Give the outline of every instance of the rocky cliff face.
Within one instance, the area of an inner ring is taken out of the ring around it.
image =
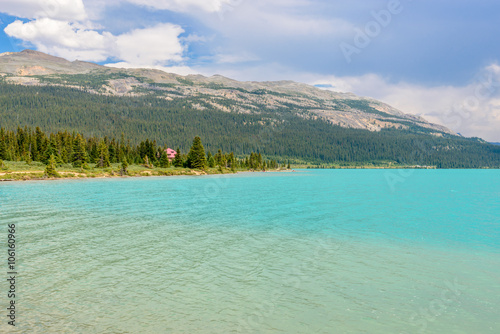
[[[322,118],[334,124],[349,128],[355,128],[376,131],[386,128],[407,129],[413,127],[424,129],[433,135],[454,134],[452,131],[440,125],[430,123],[420,117],[406,114],[384,103],[373,99],[360,97],[350,93],[338,93],[324,90],[308,85],[291,81],[263,82],[241,82],[217,75],[210,77],[195,75],[182,76],[151,69],[124,69],[110,68],[91,63],[78,61],[71,62],[61,58],[30,50],[20,52],[0,54],[0,76],[6,83],[28,85],[60,85],[78,88],[97,94],[124,96],[136,96],[153,94],[159,98],[170,100],[184,98],[189,100],[193,108],[204,110],[208,108],[218,109],[226,112],[243,113],[258,113],[263,109],[281,112],[290,112],[305,118]]]

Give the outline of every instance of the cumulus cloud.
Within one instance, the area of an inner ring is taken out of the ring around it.
[[[75,21],[84,21],[87,17],[84,5],[82,0],[2,0],[1,5],[1,12],[14,16],[22,18],[34,19],[43,18],[49,18],[61,20]]]
[[[399,109],[404,112],[419,115],[431,122],[444,125],[454,131],[468,137],[480,137],[489,141],[500,141],[500,89],[500,66],[493,64],[483,69],[474,81],[464,86],[444,86],[430,87],[403,82],[392,83],[377,75],[372,74],[356,77],[326,77],[318,79],[308,78],[312,84],[318,84],[327,86],[329,90],[345,92],[352,92],[359,95],[372,97],[387,103]]]
[[[43,18],[24,23],[21,21],[17,20],[6,27],[4,31],[8,35],[20,39],[33,45],[40,51],[72,60],[76,59],[94,61],[105,61],[110,55],[109,46],[113,44],[114,38],[111,34],[106,32],[100,33],[96,31],[86,29],[77,25],[65,21],[61,21],[48,18]]]
[[[117,37],[116,45],[118,50],[117,57],[127,63],[135,65],[149,66],[162,65],[169,63],[182,61],[182,56],[184,51],[184,47],[181,43],[179,37],[184,31],[180,26],[168,23],[158,25],[154,27],[143,29],[137,29]]]
[[[137,29],[121,35],[115,36],[108,32],[100,32],[84,28],[77,24],[46,18],[42,18],[25,23],[17,20],[5,28],[6,34],[32,44],[40,51],[65,58],[70,60],[105,61],[109,58],[119,59],[125,63],[135,66],[162,66],[183,61],[184,46],[181,42],[179,37],[184,31],[180,26],[171,24],[162,24],[152,27],[141,29]]]

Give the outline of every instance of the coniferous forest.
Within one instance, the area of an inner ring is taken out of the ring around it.
[[[252,152],[249,156],[239,159],[232,153],[224,153],[220,150],[214,155],[210,152],[205,151],[200,137],[195,137],[188,154],[184,154],[178,149],[174,159],[168,159],[165,146],[158,146],[156,141],[145,140],[134,146],[122,135],[120,139],[91,137],[87,138],[78,133],[61,132],[46,134],[38,127],[34,129],[26,128],[19,128],[15,131],[10,131],[0,128],[0,161],[6,160],[11,161],[24,161],[28,164],[35,162],[41,162],[46,165],[55,167],[70,164],[75,168],[89,169],[90,167],[101,168],[107,168],[112,164],[121,163],[125,172],[129,163],[140,164],[150,168],[157,167],[161,168],[180,167],[195,169],[216,168],[229,168],[234,171],[238,169],[260,169],[285,167],[285,162],[278,163],[277,161],[264,159],[261,154]]]
[[[143,163],[146,155],[150,163],[161,163],[161,148],[172,147],[188,154],[195,136],[201,137],[206,152],[231,152],[242,159],[253,151],[271,161],[292,161],[316,164],[333,164],[344,165],[390,163],[403,166],[434,166],[438,168],[500,168],[500,147],[488,144],[481,140],[449,135],[432,136],[424,128],[386,129],[379,132],[345,128],[333,125],[321,119],[307,119],[282,111],[263,108],[257,113],[231,113],[213,109],[191,109],[194,97],[176,99],[169,101],[152,96],[132,97],[122,97],[99,95],[72,88],[52,86],[36,86],[30,87],[0,83],[0,160],[30,160],[47,162],[53,152],[58,162],[82,164],[86,153],[89,163],[106,163],[101,155],[107,148],[110,163],[119,162],[122,156],[130,163]],[[211,164],[208,155],[205,164]],[[188,162],[186,154],[182,163]]]

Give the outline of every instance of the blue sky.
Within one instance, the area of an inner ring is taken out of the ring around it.
[[[30,48],[72,60],[76,59],[96,62],[103,65],[125,67],[154,67],[181,74],[199,73],[206,75],[220,74],[239,80],[291,80],[320,85],[326,89],[351,92],[380,99],[406,112],[420,115],[431,121],[442,124],[467,136],[478,136],[491,141],[500,141],[500,2],[491,0],[478,1],[450,0],[350,0],[131,0],[2,0],[0,7],[0,52],[9,52]]]

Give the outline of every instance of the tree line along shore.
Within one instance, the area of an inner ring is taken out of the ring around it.
[[[252,152],[249,156],[238,157],[233,153],[226,153],[219,150],[214,154],[205,151],[200,137],[195,137],[189,152],[183,154],[178,147],[174,157],[168,157],[167,152],[167,146],[158,145],[156,141],[147,139],[134,146],[122,135],[120,139],[104,137],[85,137],[79,133],[71,133],[67,131],[47,134],[38,127],[34,129],[26,127],[22,128],[18,127],[17,131],[10,131],[0,128],[0,179],[6,180],[24,180],[45,178],[78,177],[146,176],[211,174],[258,170],[275,170],[291,168],[289,162],[266,159],[259,153]]]

